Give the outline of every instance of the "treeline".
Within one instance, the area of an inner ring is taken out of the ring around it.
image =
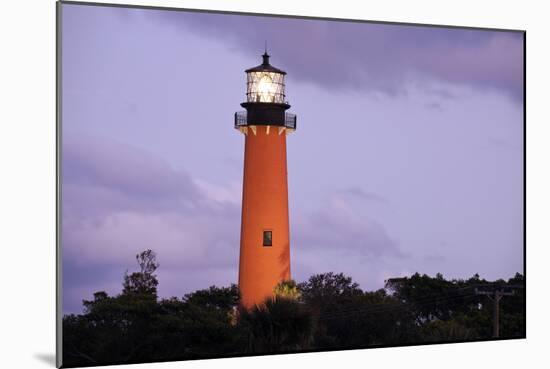
[[[275,298],[268,301],[261,307],[248,311],[239,309],[239,295],[237,286],[215,287],[190,293],[180,298],[159,299],[157,295],[158,282],[155,272],[158,267],[154,252],[148,250],[136,256],[140,271],[124,276],[122,294],[111,296],[104,292],[95,293],[92,300],[83,300],[84,312],[79,315],[65,315],[63,319],[63,367],[194,359],[253,354],[322,350],[422,343],[476,340],[492,338],[493,332],[493,303],[488,296],[476,294],[476,290],[490,291],[507,289],[515,293],[500,300],[500,338],[519,338],[525,336],[525,312],[524,277],[519,273],[509,280],[487,281],[476,275],[466,280],[446,280],[440,273],[433,277],[417,274],[404,278],[387,280],[384,290],[364,291],[349,277],[342,274],[328,273],[313,275],[304,283],[285,282],[275,288]]]

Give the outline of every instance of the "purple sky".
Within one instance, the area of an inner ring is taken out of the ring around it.
[[[237,282],[244,137],[233,129],[233,114],[245,98],[245,69],[260,63],[265,39],[274,65],[287,71],[287,96],[298,119],[298,130],[288,138],[288,158],[292,272],[298,282],[315,273],[334,271],[350,275],[365,289],[381,288],[385,279],[417,272],[464,278],[477,273],[488,279],[507,278],[523,269],[523,39],[520,33],[290,19],[85,6],[63,4],[63,113],[63,222],[64,312],[80,312],[82,299],[101,289],[118,294],[124,271],[136,269],[134,255],[148,247],[158,252],[160,296],[180,296],[196,289]]]

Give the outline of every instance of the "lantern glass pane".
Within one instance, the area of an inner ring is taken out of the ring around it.
[[[259,71],[261,72],[251,72],[247,73],[247,102],[253,102],[278,103],[285,103],[285,96],[284,75],[279,73]]]

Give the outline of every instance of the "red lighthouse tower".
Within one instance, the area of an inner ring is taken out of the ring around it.
[[[245,135],[245,144],[241,234],[240,248],[239,285],[242,305],[247,308],[260,304],[273,295],[274,288],[279,282],[290,279],[290,248],[286,148],[286,135],[296,130],[296,116],[285,111],[291,107],[285,99],[285,72],[270,65],[269,56],[266,51],[261,65],[246,70],[247,80],[247,100],[240,105],[247,110],[235,113],[235,128]]]

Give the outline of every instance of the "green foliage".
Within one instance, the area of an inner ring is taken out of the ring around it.
[[[182,300],[188,303],[206,308],[211,308],[226,311],[231,309],[239,303],[239,295],[238,288],[234,283],[228,288],[219,288],[215,286],[212,286],[204,290],[199,290],[189,294],[186,294]]]
[[[283,281],[274,290],[275,297],[250,310],[239,308],[239,292],[237,286],[221,287],[214,286],[187,294],[181,298],[156,299],[158,282],[155,272],[159,266],[154,252],[147,250],[136,257],[140,270],[124,277],[122,293],[113,297],[102,291],[94,293],[93,299],[83,301],[83,315],[66,315],[63,319],[64,367],[206,358],[251,353],[271,353],[319,349],[329,349],[430,342],[458,341],[492,338],[492,303],[487,296],[475,294],[475,288],[498,288],[515,287],[516,294],[502,298],[500,305],[500,331],[502,337],[525,337],[525,310],[524,277],[518,274],[506,281],[489,282],[480,278],[477,274],[466,280],[447,280],[439,273],[434,277],[417,274],[408,277],[387,280],[384,290],[364,291],[349,277],[341,273],[325,273],[311,276],[307,281],[297,284],[293,281]]]
[[[301,296],[301,293],[295,281],[293,280],[286,280],[288,281],[283,281],[278,284],[274,289],[273,293],[274,293],[275,298],[282,298],[294,300],[298,300]]]
[[[252,309],[249,311],[245,309],[241,310],[239,320],[239,327],[242,331],[247,333],[247,343],[245,352],[252,353],[267,353],[302,350],[310,348],[311,343],[313,339],[314,327],[314,321],[312,315],[305,305],[292,298],[279,297],[275,299],[267,299],[265,303]]]
[[[360,289],[358,284],[352,281],[351,277],[348,277],[341,273],[337,274],[330,272],[311,276],[307,282],[301,283],[298,286],[301,291],[304,301],[314,305],[319,305],[324,304],[327,300],[331,301],[337,299],[348,299],[362,294],[362,290]]]
[[[429,342],[442,342],[461,340],[459,341],[475,338],[472,330],[466,327],[456,320],[450,320],[446,321],[436,320],[428,323],[423,327],[422,332],[423,340]]]
[[[402,302],[407,305],[415,321],[415,325],[421,328],[442,328],[435,332],[430,329],[420,329],[420,340],[439,341],[446,335],[448,340],[492,338],[493,310],[493,302],[485,296],[474,293],[477,288],[491,289],[509,286],[522,287],[515,290],[516,294],[501,300],[500,305],[500,324],[502,337],[525,337],[524,288],[523,276],[519,273],[507,282],[502,280],[491,282],[480,278],[478,273],[466,280],[455,279],[446,280],[440,274],[434,278],[416,273],[410,277],[393,279],[386,282],[386,289]],[[442,334],[443,326],[447,333]],[[455,324],[441,323],[451,321]]]
[[[156,254],[151,250],[147,250],[135,256],[141,271],[128,275],[127,271],[124,277],[123,290],[123,294],[134,294],[154,297],[156,300],[158,281],[154,273],[159,266],[159,265],[156,261]]]

